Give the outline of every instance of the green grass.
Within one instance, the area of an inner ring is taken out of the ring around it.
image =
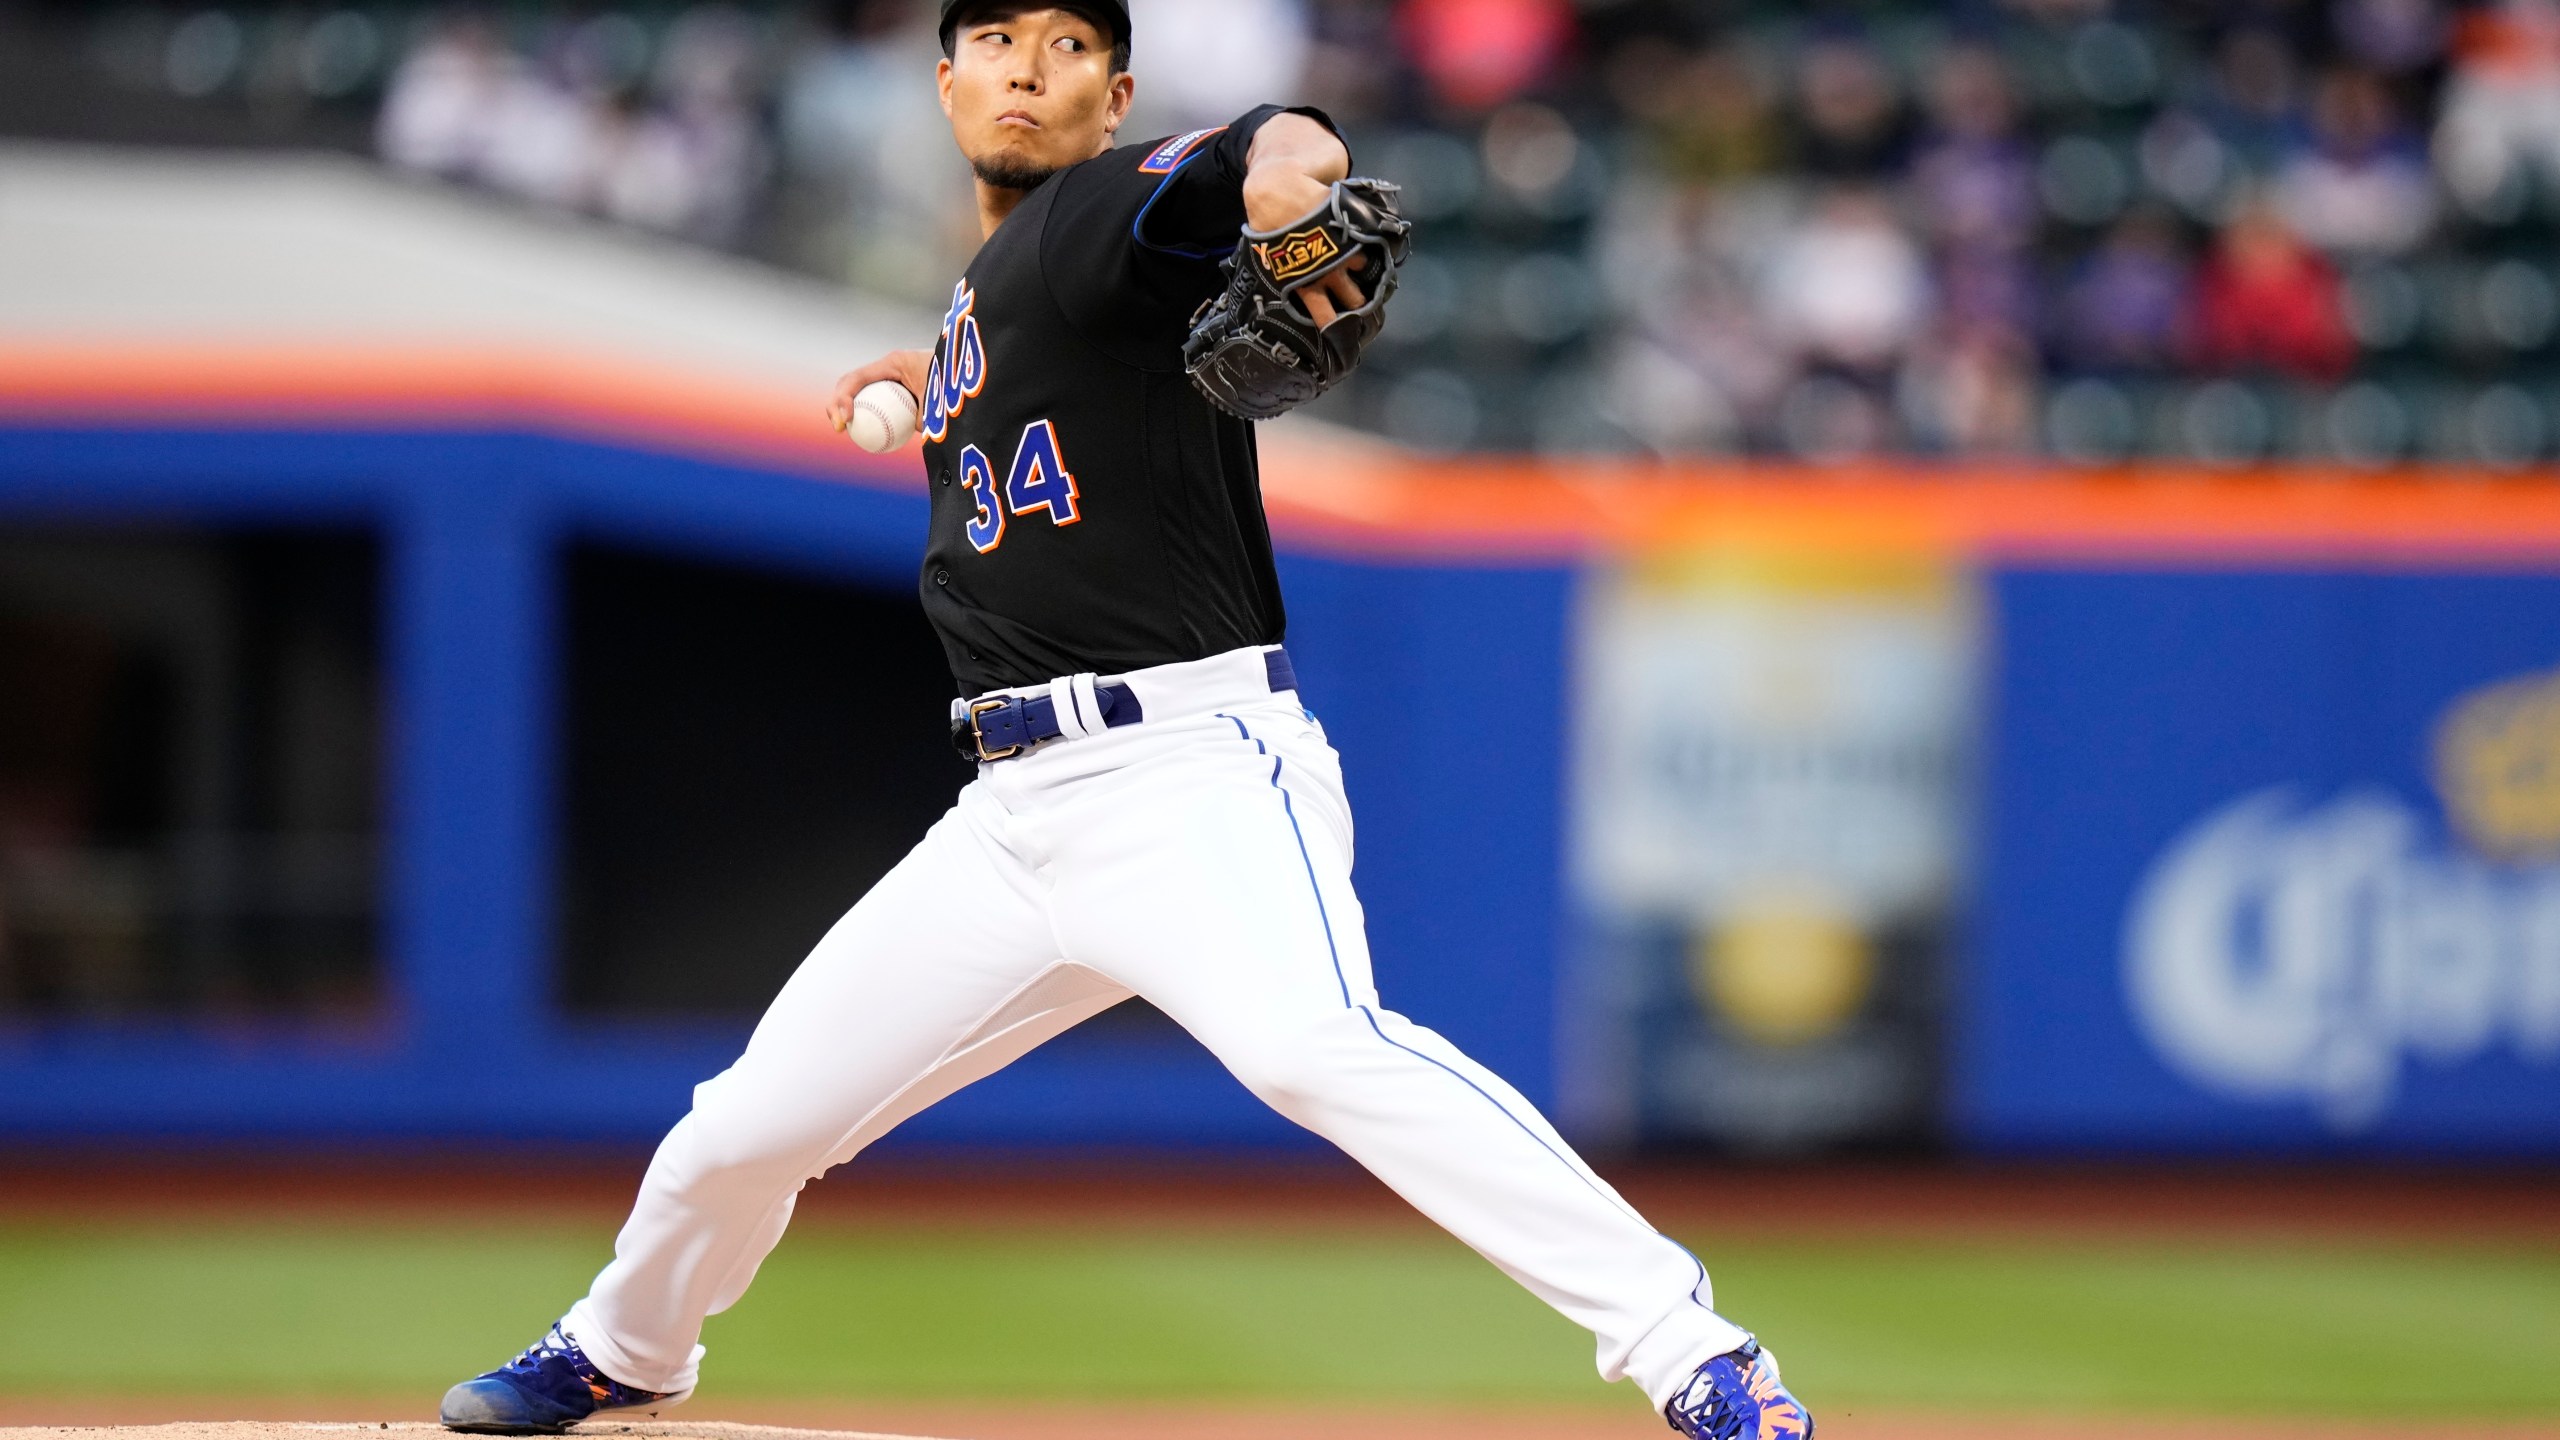
[[[2560,1252],[2345,1241],[2291,1243],[1846,1240],[1713,1246],[1721,1306],[1760,1330],[1786,1360],[1790,1379],[1815,1402],[2329,1414],[2488,1413],[2560,1415]],[[711,1325],[710,1396],[965,1398],[1245,1398],[1629,1403],[1591,1375],[1589,1341],[1455,1244],[1429,1235],[1210,1231],[1069,1233],[811,1229],[788,1240],[746,1301]],[[405,1229],[356,1224],[0,1228],[0,1392],[429,1396],[526,1342],[581,1290],[610,1240],[599,1227]]]

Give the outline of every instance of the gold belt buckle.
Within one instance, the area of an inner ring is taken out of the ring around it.
[[[1007,698],[988,698],[969,702],[968,713],[971,733],[980,760],[984,762],[999,761],[1023,752],[1027,747],[1021,743],[991,752],[987,749],[985,737],[978,718],[984,713],[1002,708],[1010,702]]]

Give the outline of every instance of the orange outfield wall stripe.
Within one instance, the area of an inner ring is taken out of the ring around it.
[[[2227,471],[2168,465],[2054,472],[2023,465],[1542,462],[1498,459],[1422,460],[1375,446],[1308,443],[1282,427],[1264,434],[1265,491],[1275,530],[1297,546],[1369,556],[1544,562],[1709,542],[1942,552],[2030,562],[2532,567],[2560,565],[2560,472],[2503,476],[2440,468],[2358,473],[2299,466]],[[814,479],[901,490],[919,483],[914,453],[873,458],[854,449],[823,422],[824,395],[581,353],[518,350],[0,343],[0,422],[148,427],[196,425],[519,427],[772,468]]]
[[[1956,553],[2024,562],[2540,566],[2560,564],[2560,473],[2504,476],[2440,469],[2363,473],[2280,466],[2225,472],[2173,466],[2096,473],[1993,465],[1819,468],[1772,463],[1635,466],[1600,463],[1444,462],[1338,463],[1320,472],[1289,470],[1285,489],[1274,486],[1274,519],[1352,549],[1546,558],[1715,542]]]
[[[0,422],[144,428],[232,426],[479,428],[499,424],[887,488],[911,488],[919,479],[913,456],[868,456],[825,423],[823,382],[804,395],[733,377],[699,375],[582,352],[443,348],[380,350],[298,346],[70,345],[35,347],[0,343]]]

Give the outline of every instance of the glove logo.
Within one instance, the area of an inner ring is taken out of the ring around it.
[[[1340,247],[1328,230],[1321,226],[1289,233],[1273,241],[1257,242],[1252,247],[1262,267],[1274,282],[1285,283],[1320,269],[1340,256]]]
[[[1382,324],[1382,309],[1397,287],[1396,271],[1408,254],[1411,227],[1395,209],[1396,186],[1368,178],[1336,182],[1324,203],[1291,226],[1266,231],[1244,230],[1238,248],[1224,263],[1227,285],[1195,314],[1183,350],[1185,368],[1198,392],[1217,409],[1244,420],[1269,420],[1325,392],[1354,367]],[[1341,273],[1355,254],[1366,259],[1359,305],[1338,311],[1330,324],[1318,326],[1294,293],[1320,275]]]

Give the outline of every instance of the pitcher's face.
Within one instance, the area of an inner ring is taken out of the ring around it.
[[[1026,7],[1011,11],[998,7],[957,28],[952,57],[939,65],[940,95],[958,145],[984,182],[1025,190],[1056,171],[1102,153],[1127,112],[1135,82],[1126,74],[1112,74],[1112,38],[1087,18],[1066,9]]]

